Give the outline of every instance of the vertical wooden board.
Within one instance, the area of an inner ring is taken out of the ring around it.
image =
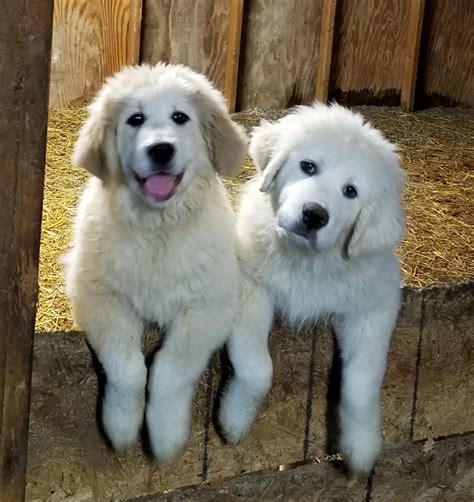
[[[303,459],[303,448],[306,423],[306,410],[309,369],[312,345],[310,335],[294,334],[279,326],[273,333],[270,339],[270,347],[274,368],[272,388],[259,415],[248,436],[237,446],[225,445],[212,427],[209,432],[207,482],[240,474],[241,472],[272,468],[276,468],[281,464],[293,463]],[[219,376],[214,381],[214,388],[218,386]]]
[[[422,43],[422,52],[420,56],[420,83],[418,87],[426,105],[436,106],[449,104],[474,105],[474,3],[470,0],[431,0],[426,3]]]
[[[238,79],[242,30],[243,16],[245,3],[244,0],[231,0],[231,6],[229,24],[229,30],[225,76],[225,95],[230,112],[234,112],[236,108],[236,98]]]
[[[366,104],[369,97],[382,98],[400,95],[403,72],[403,60],[402,56],[405,43],[405,36],[408,24],[408,0],[386,0],[382,1],[366,0],[339,0],[334,39],[333,66],[330,90],[336,97],[342,100],[346,99],[352,104]]]
[[[414,419],[414,440],[465,433],[474,431],[474,402],[473,398],[474,376],[474,286],[472,282],[464,285],[429,289],[424,293],[424,309],[416,407]]]
[[[37,281],[46,138],[49,72],[52,26],[52,5],[48,1],[26,0],[20,3],[10,2],[3,4],[0,26],[0,157],[3,163],[0,172],[0,226],[1,230],[0,247],[0,499],[9,501],[23,500],[27,457],[29,409],[32,353],[37,292]]]
[[[404,52],[404,68],[402,81],[401,98],[401,106],[404,111],[413,111],[414,107],[420,48],[425,2],[424,0],[411,0],[410,3],[409,19]]]
[[[286,107],[299,103],[311,103],[314,98],[316,71],[315,62],[318,58],[318,53],[322,0],[297,0],[293,1],[279,0],[252,0],[246,7],[242,45],[241,67],[238,88],[237,107],[241,110],[254,107]]]
[[[55,501],[67,499],[74,500],[122,500],[141,495],[145,495],[201,482],[204,430],[206,419],[206,379],[202,379],[195,395],[193,422],[189,442],[174,463],[170,465],[160,465],[144,453],[141,443],[122,453],[115,453],[109,448],[99,433],[96,416],[97,378],[91,363],[91,356],[81,333],[73,332],[66,334],[37,334],[35,340],[34,363],[30,433],[30,456],[28,464],[28,479],[27,496],[28,500]]]
[[[186,0],[145,0],[144,4],[141,60],[145,62],[156,63],[160,61],[185,64],[197,71],[204,73],[219,89],[224,90],[226,58],[228,39],[230,4],[227,0],[197,0],[193,2]]]
[[[92,2],[85,0],[55,0],[54,7],[53,44],[52,53],[51,76],[50,107],[82,106],[92,98],[107,76],[111,75],[125,65],[138,63],[141,19],[141,0],[97,0]]]
[[[323,5],[319,50],[319,56],[317,66],[316,86],[315,97],[317,101],[327,102],[328,96],[332,59],[334,33],[337,4],[337,0],[324,0]]]

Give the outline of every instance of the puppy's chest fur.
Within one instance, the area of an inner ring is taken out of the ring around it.
[[[80,262],[77,268],[84,272],[74,280],[90,283],[86,287],[93,291],[98,288],[106,293],[110,292],[125,298],[143,319],[165,325],[171,322],[179,310],[210,304],[227,306],[227,302],[236,302],[239,284],[239,274],[235,251],[233,216],[228,201],[217,196],[213,203],[207,204],[194,214],[189,214],[187,218],[154,223],[152,219],[141,224],[125,222],[103,204],[98,205],[88,197],[80,211],[83,224],[77,235],[77,247],[72,253]],[[95,193],[100,201],[101,193]]]
[[[247,274],[266,288],[272,296],[276,311],[291,325],[298,326],[306,322],[313,322],[331,315],[354,315],[370,312],[386,302],[398,302],[399,271],[396,259],[391,252],[365,260],[346,260],[335,251],[326,253],[308,253],[293,247],[282,249],[271,238],[267,241],[255,239],[251,248],[244,251],[241,258]]]
[[[353,308],[358,303],[356,295],[361,293],[353,273],[345,273],[344,267],[338,268],[332,267],[326,260],[315,257],[314,260],[279,259],[273,256],[267,256],[262,264],[262,271],[265,282],[274,299],[276,308],[287,321],[292,324],[299,324],[306,321],[311,322],[334,313],[339,314],[343,313],[349,308]]]

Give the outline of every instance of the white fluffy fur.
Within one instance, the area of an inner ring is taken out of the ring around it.
[[[72,250],[67,258],[67,292],[72,301],[75,319],[86,332],[88,340],[103,366],[107,377],[102,417],[106,431],[115,449],[125,448],[136,440],[143,421],[147,378],[149,394],[146,417],[153,453],[162,461],[170,461],[186,441],[189,431],[194,387],[212,352],[224,343],[230,331],[238,302],[239,272],[235,249],[235,228],[234,215],[217,173],[232,175],[239,170],[246,152],[246,140],[241,128],[230,120],[222,95],[202,76],[182,66],[159,64],[155,66],[128,67],[108,80],[89,108],[89,115],[79,135],[73,161],[96,175],[88,184],[78,206]],[[166,202],[152,203],[142,195],[133,174],[148,175],[151,169],[143,150],[154,141],[171,141],[176,148],[173,170],[185,174],[174,196]],[[164,345],[156,355],[148,376],[141,347],[144,322],[157,322],[166,333]],[[127,118],[139,109],[147,119],[141,127],[133,128],[126,124]],[[177,110],[186,112],[191,120],[182,126],[174,123],[170,116]]]
[[[391,334],[395,324],[400,303],[400,267],[392,250],[403,235],[404,218],[400,200],[403,178],[398,156],[389,142],[360,116],[342,107],[316,104],[312,107],[300,107],[290,115],[274,123],[264,123],[254,131],[250,149],[260,173],[245,187],[238,220],[239,257],[242,270],[242,311],[227,348],[236,373],[221,403],[220,420],[225,436],[232,442],[238,442],[246,434],[271,383],[272,365],[267,346],[267,338],[275,312],[294,327],[323,318],[332,320],[340,347],[343,367],[340,412],[340,447],[351,469],[357,472],[371,471],[381,446],[379,399]],[[329,212],[329,222],[314,235],[304,237],[293,232],[301,228],[303,203],[320,203]],[[300,160],[312,160],[318,167],[318,173],[310,177],[300,169]],[[343,188],[348,182],[357,187],[358,197],[349,199],[343,195]]]

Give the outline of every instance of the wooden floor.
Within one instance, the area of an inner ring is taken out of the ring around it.
[[[325,455],[331,434],[331,418],[337,396],[337,365],[333,364],[333,342],[329,331],[324,328],[296,336],[277,326],[270,340],[275,369],[273,389],[252,432],[242,445],[232,447],[222,443],[213,426],[212,412],[221,377],[221,364],[217,357],[201,380],[196,395],[193,429],[188,446],[174,465],[162,467],[143,454],[142,444],[125,454],[118,455],[109,450],[99,432],[95,415],[98,384],[90,352],[81,333],[38,333],[35,347],[27,500],[55,501],[64,500],[125,500],[204,482],[219,484],[242,473],[270,469],[289,468]],[[395,448],[400,453],[387,457],[373,482],[372,495],[373,500],[410,500],[397,498],[404,489],[402,480],[389,498],[379,497],[375,481],[412,466],[421,483],[425,474],[415,461],[403,462],[403,448],[430,449],[439,438],[463,435],[474,432],[474,401],[472,397],[474,346],[474,284],[468,283],[455,286],[440,286],[422,290],[405,290],[403,307],[393,341],[383,393],[384,437],[389,452]],[[357,500],[363,500],[368,480],[350,482],[340,473],[331,470],[331,476],[314,475],[343,501],[348,490],[361,495]],[[474,489],[472,476],[463,478],[457,486],[458,493]],[[406,474],[406,496],[414,485]],[[297,473],[312,472],[312,467],[302,467]],[[461,450],[472,452],[472,443]],[[386,462],[393,466],[386,471]],[[435,500],[455,500],[441,497]],[[208,497],[204,500],[222,500]]]

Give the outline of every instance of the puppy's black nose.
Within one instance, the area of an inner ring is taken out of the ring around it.
[[[150,158],[155,165],[161,166],[169,162],[173,158],[174,154],[174,147],[171,143],[163,142],[162,143],[152,144],[148,149],[148,154]]]
[[[329,219],[329,215],[326,209],[319,204],[315,203],[306,203],[303,207],[302,216],[303,222],[309,230],[317,230],[323,227],[328,223]]]

